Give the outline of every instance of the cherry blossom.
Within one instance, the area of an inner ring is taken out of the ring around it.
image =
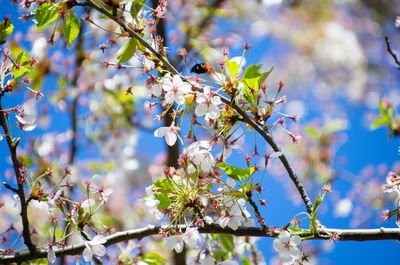
[[[208,150],[203,149],[198,151],[193,160],[193,161],[196,165],[200,165],[201,170],[205,172],[210,172],[215,163],[215,161],[210,151]]]
[[[47,259],[49,263],[50,264],[54,264],[56,260],[56,255],[52,245],[49,245],[48,248]]]
[[[161,127],[155,130],[154,132],[154,136],[157,137],[165,137],[166,142],[169,146],[173,146],[176,142],[176,141],[178,137],[181,141],[183,143],[182,139],[179,137],[178,132],[180,129],[179,127],[175,126],[174,122],[172,122],[171,126],[167,127]]]
[[[37,125],[36,122],[36,116],[22,113],[16,115],[16,119],[18,120],[18,124],[21,129],[25,131],[31,131],[35,129]]]
[[[200,168],[200,169],[205,172],[209,172],[215,164],[215,160],[211,152],[211,143],[208,141],[197,141],[188,146],[184,151],[184,153],[188,154],[191,159],[192,159],[194,164],[201,167]]]
[[[93,239],[89,241],[85,241],[85,245],[86,247],[83,252],[83,256],[85,261],[88,262],[92,260],[93,256],[93,255],[98,256],[104,256],[106,253],[106,249],[104,245],[102,244],[106,243],[106,241],[105,237],[101,235],[96,235]]]
[[[172,82],[170,79],[166,79],[163,83],[162,87],[165,92],[166,90],[165,98],[165,102],[169,104],[176,102],[176,103],[181,105],[185,103],[185,99],[184,95],[190,92],[191,90],[191,85],[188,83],[183,81],[179,75],[175,75],[172,79]]]
[[[285,230],[286,231],[282,231],[278,238],[276,238],[273,242],[274,249],[278,252],[279,258],[282,263],[286,263],[294,260],[298,260],[301,258],[302,254],[298,247],[301,242],[301,238],[297,235],[292,236],[289,232]]]
[[[200,234],[197,227],[193,228],[187,228],[185,233],[183,234],[179,234],[171,236],[168,237],[164,239],[164,241],[166,248],[170,250],[174,250],[178,253],[182,252],[185,243],[189,247],[193,248],[197,248],[199,246],[200,238],[201,240]]]
[[[196,116],[200,117],[205,116],[206,120],[210,119],[214,120],[220,116],[220,110],[218,106],[222,103],[220,97],[211,92],[210,88],[206,86],[204,88],[202,93],[198,92],[197,93],[196,103],[198,103],[197,108],[196,106],[195,112]]]
[[[229,197],[225,197],[224,200],[224,204],[228,210],[228,213],[224,216],[219,219],[219,223],[221,227],[225,228],[227,226],[234,230],[237,230],[239,226],[243,225],[246,220],[250,218],[250,213],[245,209],[245,205],[246,203],[244,199],[240,199],[236,201],[236,199]]]

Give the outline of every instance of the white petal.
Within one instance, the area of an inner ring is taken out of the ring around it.
[[[172,90],[173,86],[174,86],[172,82],[168,79],[164,81],[163,84],[162,88],[167,92]]]
[[[196,116],[200,117],[205,115],[207,113],[208,109],[207,105],[204,103],[200,103],[202,104],[198,104],[195,110],[195,112]]]
[[[91,243],[95,244],[93,245],[103,244],[107,242],[106,238],[104,237],[106,236],[100,235],[96,235],[91,241]]]
[[[88,262],[92,260],[93,254],[91,250],[91,248],[87,247],[86,247],[83,252],[83,257],[86,262]]]
[[[179,75],[176,75],[174,76],[172,81],[175,86],[179,87],[183,82]]]
[[[101,245],[94,245],[96,246],[92,246],[92,251],[94,255],[99,256],[104,256],[106,254],[106,250],[105,246]]]
[[[178,253],[181,253],[183,249],[184,245],[184,243],[180,241],[180,243],[179,241],[175,247],[175,251]]]
[[[28,124],[26,125],[25,125],[21,128],[25,131],[31,131],[35,129],[37,125],[38,124]]]
[[[225,228],[229,222],[230,218],[229,217],[225,217],[221,219],[220,219],[219,223],[222,228]]]
[[[56,259],[56,255],[54,250],[51,246],[48,251],[47,258],[48,262],[51,264],[55,263]]]
[[[92,199],[87,199],[81,203],[81,207],[86,208],[93,207],[95,205],[95,201]]]
[[[177,93],[175,97],[175,102],[180,105],[183,105],[185,103],[185,99],[182,93]]]
[[[181,85],[180,84],[180,88],[179,90],[185,94],[189,93],[191,90],[191,85],[189,83],[185,82]]]
[[[176,142],[177,138],[177,134],[173,132],[169,131],[166,135],[165,138],[166,142],[169,146],[173,146]]]
[[[165,247],[170,250],[173,250],[178,243],[177,237],[175,236],[171,236],[164,239],[164,241]]]
[[[157,129],[154,132],[154,136],[157,137],[163,137],[168,133],[169,129],[169,127],[161,127]]]

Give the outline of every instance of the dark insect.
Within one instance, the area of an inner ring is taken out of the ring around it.
[[[201,74],[209,72],[210,68],[209,68],[208,64],[204,63],[198,63],[194,65],[191,69],[191,73],[194,73],[192,72],[199,74]]]

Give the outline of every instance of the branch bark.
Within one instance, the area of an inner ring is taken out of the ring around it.
[[[400,240],[400,228],[380,228],[376,229],[323,229],[312,239],[326,240],[330,240],[330,235],[335,234],[339,241],[361,241],[384,240]],[[230,234],[234,236],[270,237],[276,237],[281,229],[270,227],[266,232],[263,228],[255,227],[240,227],[236,230],[233,230],[227,227],[223,228],[218,225],[207,225],[203,227],[198,227],[199,232],[203,234]],[[168,226],[149,226],[141,228],[119,232],[106,237],[107,242],[103,245],[108,246],[121,242],[134,239],[139,240],[146,237],[157,235],[161,229],[166,229]],[[19,262],[31,260],[39,258],[43,258],[47,256],[48,251],[44,249],[40,249],[35,253],[30,253],[28,252],[11,255],[0,256],[0,264],[8,264],[14,262]],[[85,249],[85,244],[77,244],[60,249],[56,249],[55,252],[57,257],[68,255],[74,255],[79,254]],[[187,227],[183,225],[179,228],[184,232]]]
[[[18,160],[17,153],[17,148],[18,142],[13,141],[11,133],[8,127],[4,112],[2,111],[3,109],[1,100],[3,95],[0,98],[0,124],[3,129],[6,138],[7,144],[11,158],[15,175],[17,186],[16,192],[19,198],[20,202],[21,211],[20,212],[22,223],[23,229],[22,233],[25,245],[26,245],[31,253],[35,253],[36,247],[33,242],[31,238],[30,227],[28,216],[28,203],[25,196],[24,185],[22,181],[24,177],[21,172],[20,167],[21,169],[22,163]]]
[[[394,52],[391,47],[390,41],[388,36],[385,36],[386,49],[388,52],[393,58],[395,63],[400,67],[400,62],[397,56]]]

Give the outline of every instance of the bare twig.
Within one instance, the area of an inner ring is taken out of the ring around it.
[[[389,40],[388,36],[385,36],[386,48],[388,52],[393,58],[396,64],[400,67],[400,62],[397,56],[392,49],[390,44],[390,40]]]
[[[326,229],[319,231],[319,234],[314,237],[314,239],[327,240],[331,239],[330,235],[335,234],[338,241],[360,241],[383,240],[400,240],[400,228],[379,228],[377,229]],[[234,236],[270,237],[276,237],[281,230],[282,229],[270,227],[266,232],[264,229],[257,227],[239,227],[236,231],[229,228],[223,228],[218,225],[207,225],[203,227],[197,227],[200,233],[208,234],[212,233],[225,234],[230,234]],[[139,240],[143,238],[158,234],[161,229],[166,229],[166,226],[149,226],[147,227],[119,232],[106,237],[106,241],[105,246],[109,246],[121,242],[134,239]],[[41,249],[32,254],[28,252],[11,255],[0,256],[0,264],[7,264],[13,262],[21,262],[46,257],[48,251],[44,249]],[[86,244],[75,244],[77,245],[68,246],[64,248],[55,250],[56,256],[74,255],[79,254],[84,250]],[[185,231],[186,226],[181,226],[180,230]]]

